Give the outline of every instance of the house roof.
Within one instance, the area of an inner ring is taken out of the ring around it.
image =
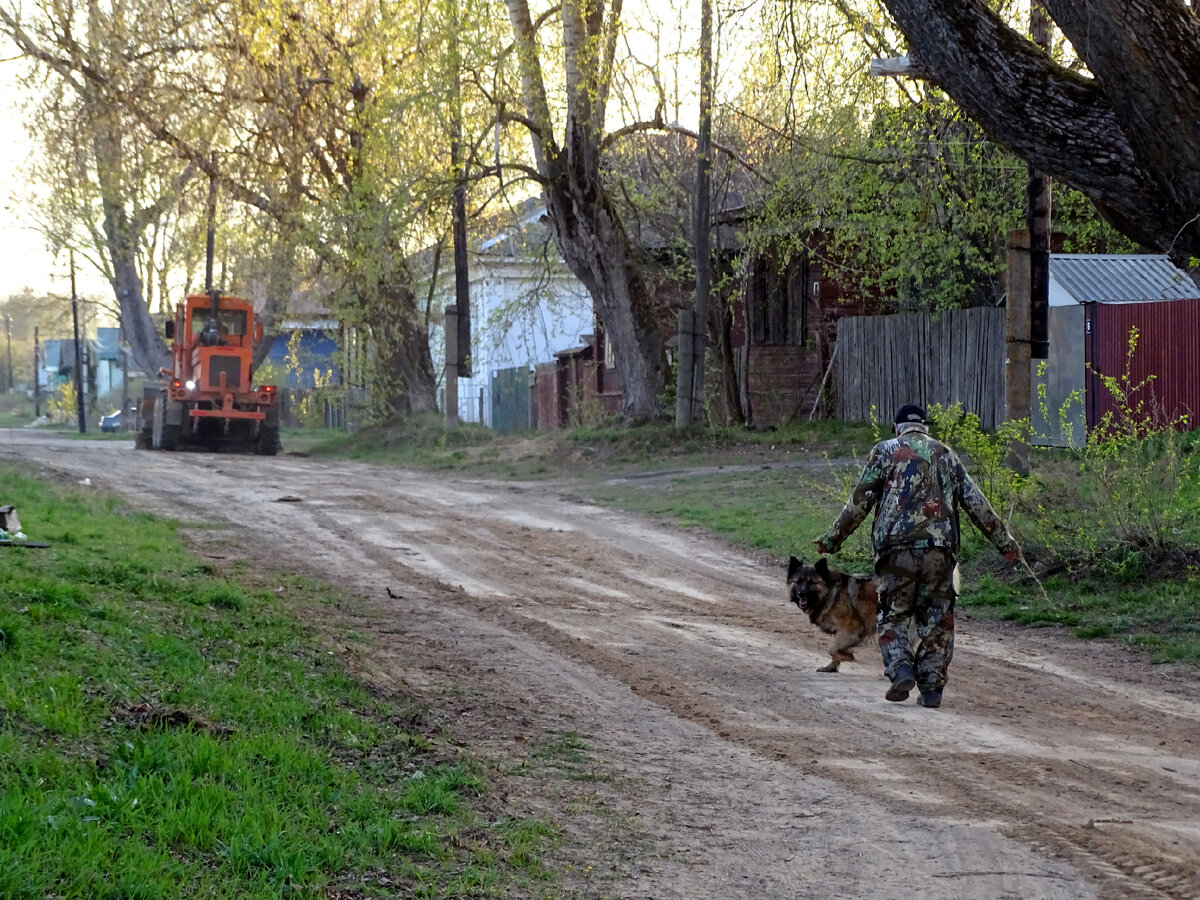
[[[55,370],[59,368],[61,359],[63,358],[63,345],[73,342],[57,339],[47,339],[42,342],[42,346],[41,357],[43,366],[48,370]]]
[[[1075,254],[1050,254],[1050,278],[1076,303],[1100,302],[1111,303],[1200,298],[1200,287],[1164,255],[1141,255],[1125,254],[1103,255]]]
[[[531,240],[543,242],[553,234],[544,220],[546,215],[545,207],[539,198],[530,198],[522,203],[508,215],[491,217],[480,230],[490,234],[482,239],[478,245],[480,254],[500,255],[509,258],[518,256],[518,245]]]

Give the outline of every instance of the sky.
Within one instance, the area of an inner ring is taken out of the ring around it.
[[[6,54],[0,57],[0,133],[4,136],[0,143],[0,300],[29,286],[37,294],[50,293],[70,295],[69,265],[65,256],[56,260],[47,248],[45,238],[33,227],[34,221],[28,210],[31,189],[21,172],[34,147],[26,132],[20,108],[23,90],[16,80],[20,64]],[[77,290],[82,295],[106,295],[112,290],[104,280],[92,272],[77,271]]]
[[[45,240],[29,227],[29,220],[22,210],[23,196],[29,192],[19,171],[32,149],[18,111],[19,88],[13,82],[14,63],[4,62],[0,64],[0,95],[3,105],[0,109],[0,131],[6,136],[0,143],[0,248],[0,297],[5,297],[29,285],[39,292],[50,289],[49,275],[53,265],[53,259],[45,248]]]

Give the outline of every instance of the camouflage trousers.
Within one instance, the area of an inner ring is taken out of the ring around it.
[[[953,654],[955,601],[957,594],[957,566],[955,556],[945,548],[895,550],[881,555],[876,563],[879,598],[877,618],[877,637],[886,673],[891,678],[897,665],[905,661],[915,666],[918,687],[923,691],[944,686]],[[914,625],[918,642],[915,652],[911,646],[910,632]]]

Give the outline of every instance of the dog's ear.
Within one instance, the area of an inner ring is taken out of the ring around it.
[[[803,562],[793,555],[789,559],[787,574],[789,579],[792,578],[798,569],[802,568]]]
[[[816,572],[824,581],[829,582],[831,578],[827,560],[825,557],[821,557],[816,562],[814,567]]]

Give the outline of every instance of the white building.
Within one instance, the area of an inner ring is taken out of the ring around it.
[[[469,286],[471,305],[471,378],[458,378],[459,418],[466,422],[477,422],[494,427],[493,408],[500,383],[521,382],[520,372],[528,373],[537,363],[553,362],[555,352],[580,346],[594,329],[592,301],[587,290],[567,269],[559,255],[541,202],[525,204],[522,213],[473,243],[469,255]],[[435,311],[454,303],[454,268],[442,266],[434,296]],[[437,326],[430,341],[437,373],[444,372],[445,340],[443,329]]]

